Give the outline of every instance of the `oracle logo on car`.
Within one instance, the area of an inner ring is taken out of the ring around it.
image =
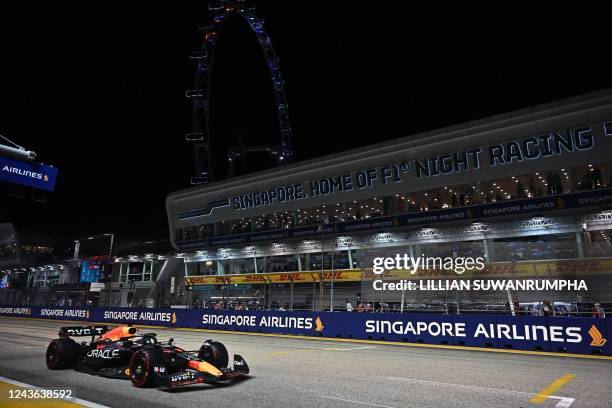
[[[87,356],[88,357],[100,358],[105,359],[109,359],[118,358],[119,356],[119,350],[117,349],[112,350],[110,349],[95,349],[88,351]]]

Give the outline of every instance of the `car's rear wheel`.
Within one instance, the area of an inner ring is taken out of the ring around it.
[[[219,342],[215,341],[208,341],[203,344],[199,350],[198,354],[198,358],[207,362],[211,364],[219,369],[227,367],[229,360],[229,356],[227,350],[223,344]]]
[[[164,361],[163,352],[153,347],[145,347],[134,353],[130,361],[129,370],[130,378],[133,385],[140,388],[154,386],[155,367],[164,367]]]
[[[75,367],[78,356],[78,350],[79,346],[71,339],[56,339],[51,341],[47,348],[46,357],[46,364],[49,369],[56,370]]]

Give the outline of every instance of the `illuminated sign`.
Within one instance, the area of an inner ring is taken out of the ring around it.
[[[0,157],[0,181],[27,186],[47,191],[54,191],[58,171],[57,168],[37,163],[31,163]]]
[[[365,168],[339,175],[327,176],[296,183],[273,186],[211,201],[205,207],[189,210],[179,214],[178,219],[185,219],[210,215],[215,209],[228,207],[236,211],[258,208],[301,201],[306,199],[346,193],[359,190],[368,189],[453,174],[511,165],[519,165],[526,162],[543,158],[577,154],[591,150],[595,147],[597,140],[601,141],[612,136],[612,121],[546,132],[542,134],[490,145],[414,159],[401,160],[376,167]]]

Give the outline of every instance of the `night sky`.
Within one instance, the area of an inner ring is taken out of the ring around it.
[[[190,123],[190,108],[183,94],[193,84],[193,68],[187,57],[200,43],[197,27],[207,22],[206,1],[195,2],[95,3],[82,2],[77,5],[26,5],[21,10],[0,6],[0,133],[38,153],[39,160],[59,167],[57,190],[42,203],[0,195],[0,209],[4,209],[4,219],[14,221],[24,237],[52,237],[68,239],[116,230],[120,239],[164,239],[168,234],[164,203],[167,193],[186,187],[193,170],[191,147],[183,140]],[[416,7],[406,2],[261,2],[257,2],[258,16],[265,18],[287,83],[295,160],[302,160],[522,108],[612,86],[608,14],[602,9],[572,6],[556,2],[547,8],[533,9],[530,3],[472,8],[436,4],[429,8]],[[270,104],[260,103],[250,115],[269,118]],[[228,94],[227,107],[241,97],[235,90]],[[247,99],[255,90],[242,75]],[[245,59],[236,69],[255,64],[245,51]]]

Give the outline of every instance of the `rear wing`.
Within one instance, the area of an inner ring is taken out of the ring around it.
[[[102,335],[108,331],[108,326],[70,326],[66,327],[61,327],[59,333],[60,336],[68,337],[72,336],[75,337],[88,336],[92,336],[92,338],[97,335]]]

